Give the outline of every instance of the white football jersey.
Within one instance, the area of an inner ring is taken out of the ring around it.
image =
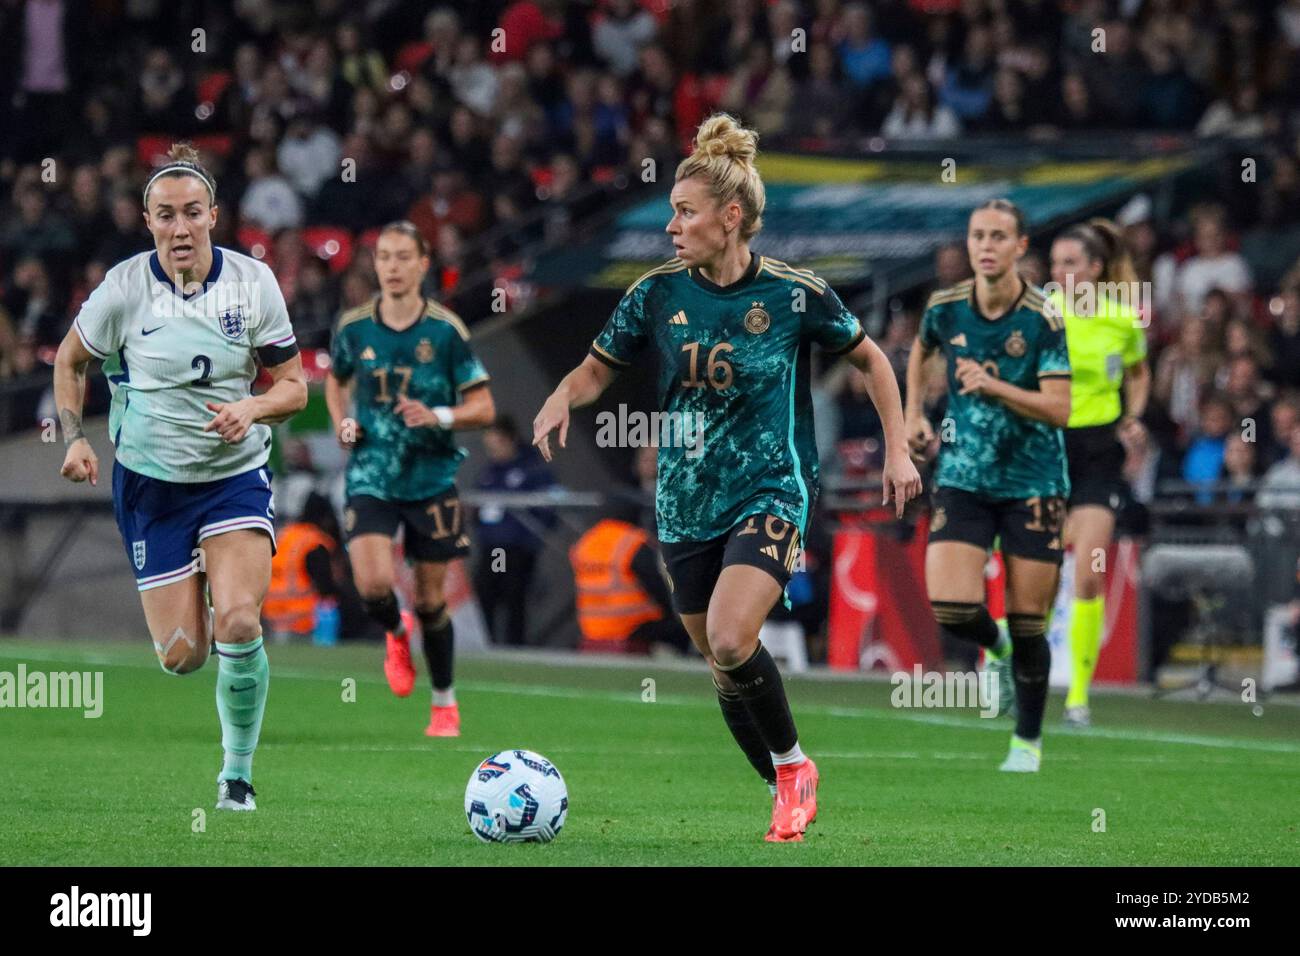
[[[118,462],[135,473],[173,482],[202,482],[228,477],[266,464],[272,434],[268,425],[254,424],[241,442],[231,445],[203,427],[215,416],[206,403],[230,403],[249,396],[256,373],[255,355],[260,350],[268,366],[287,361],[298,350],[287,309],[274,275],[264,263],[231,250],[214,247],[212,268],[203,288],[184,298],[163,271],[156,252],[141,253],[114,266],[84,303],[73,325],[89,352],[102,359],[112,392],[110,431]]]

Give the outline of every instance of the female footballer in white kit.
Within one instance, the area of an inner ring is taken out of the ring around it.
[[[214,646],[219,658],[216,700],[222,729],[223,765],[218,778],[218,809],[255,810],[251,766],[267,698],[269,670],[261,635],[260,609],[269,585],[274,544],[273,511],[267,462],[272,439],[267,423],[284,421],[306,405],[307,393],[301,362],[285,304],[270,268],[255,259],[212,245],[210,233],[218,218],[214,182],[189,144],[177,144],[143,190],[144,217],[156,247],[113,266],[86,301],[56,356],[54,389],[67,447],[61,474],[72,481],[97,483],[99,465],[81,424],[87,363],[101,358],[113,393],[109,424],[116,455],[112,481],[115,512],[160,665],[169,674],[183,675],[201,667]],[[262,395],[249,394],[260,361],[274,382]],[[206,582],[212,606],[211,620],[203,596]]]

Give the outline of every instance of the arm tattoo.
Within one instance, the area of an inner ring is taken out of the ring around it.
[[[82,425],[81,415],[68,408],[60,409],[60,416],[64,433],[65,445],[69,445],[77,440],[85,438],[85,434]]]

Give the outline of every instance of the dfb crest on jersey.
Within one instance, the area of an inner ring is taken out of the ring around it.
[[[145,567],[146,561],[146,543],[143,539],[132,542],[132,552],[134,565],[137,570],[141,570]]]
[[[225,336],[231,339],[238,339],[243,333],[246,325],[243,311],[240,305],[221,311],[219,318],[220,329]]]
[[[1027,350],[1027,342],[1024,336],[1020,330],[1015,330],[1006,340],[1004,346],[1006,353],[1013,358],[1018,358],[1024,356]]]
[[[435,352],[434,347],[428,338],[422,338],[416,347],[415,354],[418,361],[422,363],[428,363],[433,360]]]

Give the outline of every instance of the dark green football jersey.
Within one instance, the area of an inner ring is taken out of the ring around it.
[[[833,354],[851,351],[866,333],[823,279],[755,253],[745,274],[728,287],[719,287],[676,258],[645,275],[630,287],[592,346],[592,355],[615,369],[624,370],[647,347],[658,357],[659,407],[682,426],[659,431],[657,510],[659,538],[665,542],[706,541],[725,534],[746,517],[767,512],[795,524],[804,536],[819,478],[810,389],[809,350],[813,341]],[[665,445],[663,438],[685,437]]]
[[[981,315],[974,303],[974,280],[969,280],[931,295],[921,322],[920,337],[925,347],[941,349],[948,361],[948,417],[940,428],[941,446],[934,484],[999,498],[1067,495],[1069,491],[1062,429],[1021,415],[996,399],[973,394],[961,395],[956,373],[956,358],[969,358],[980,362],[995,376],[1025,390],[1039,390],[1039,381],[1052,377],[1069,378],[1070,370],[1063,318],[1039,288],[1026,284],[1019,298],[1005,314],[992,320]]]
[[[369,495],[389,501],[416,501],[430,498],[452,487],[460,461],[467,455],[450,430],[407,427],[394,409],[397,396],[404,395],[430,407],[455,405],[464,390],[488,381],[487,372],[468,346],[469,332],[455,313],[428,299],[423,316],[404,331],[395,331],[382,322],[377,300],[343,313],[334,333],[331,351],[332,371],[342,382],[355,378],[354,404],[361,435],[350,456],[346,473],[347,495]]]

